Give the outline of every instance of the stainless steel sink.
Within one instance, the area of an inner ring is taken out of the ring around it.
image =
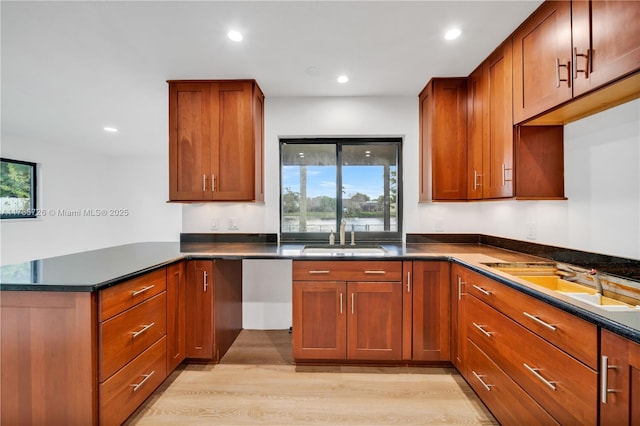
[[[388,251],[381,246],[377,245],[341,246],[320,245],[311,245],[303,247],[302,254],[306,255],[343,256],[384,256]]]

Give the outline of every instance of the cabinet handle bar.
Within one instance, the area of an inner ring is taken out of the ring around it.
[[[523,312],[524,315],[539,324],[553,331],[556,331],[557,329],[556,327],[540,319],[536,316],[528,313],[527,312]]]
[[[144,325],[142,329],[138,331],[134,332],[131,332],[132,336],[132,338],[136,338],[137,337],[141,334],[145,332],[153,326],[155,325],[154,321],[153,323],[146,325]]]
[[[343,294],[341,291],[339,295],[340,309],[340,313],[342,316],[343,312]]]
[[[476,285],[472,285],[473,287],[485,295],[489,296],[493,293],[491,292],[486,290]]]
[[[307,273],[312,274],[328,274],[331,272],[328,270],[311,270]]]
[[[148,374],[143,375],[143,380],[136,384],[132,384],[129,386],[132,386],[134,392],[138,390],[141,386],[143,386],[146,381],[156,372],[154,371],[153,371]]]
[[[475,322],[472,322],[473,326],[477,328],[479,330],[486,336],[490,338],[492,337],[493,332],[489,332],[485,330],[483,325],[476,324]]]
[[[410,293],[411,291],[411,272],[407,272],[407,293]]]
[[[142,289],[132,292],[131,296],[133,297],[145,292],[155,287],[155,285],[151,285],[149,286],[143,287]]]
[[[555,391],[558,388],[555,386],[555,382],[550,381],[546,379],[540,374],[537,372],[541,369],[531,367],[525,363],[523,363],[524,366],[541,381],[551,389]]]
[[[384,270],[365,270],[364,273],[367,274],[386,274],[386,271]]]
[[[488,384],[481,378],[485,376],[482,376],[478,374],[474,371],[472,369],[472,373],[476,378],[482,385],[487,391],[491,391],[491,388],[493,385]]]

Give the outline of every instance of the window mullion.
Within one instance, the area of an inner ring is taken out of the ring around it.
[[[343,187],[342,182],[342,143],[336,143],[336,210],[336,233],[340,228],[340,224],[342,220],[343,209],[342,196]]]

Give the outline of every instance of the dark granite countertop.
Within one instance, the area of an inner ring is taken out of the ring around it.
[[[303,244],[249,243],[224,242],[220,243],[200,242],[181,243],[173,242],[152,242],[125,245],[38,260],[0,267],[0,291],[48,291],[91,292],[103,289],[183,259],[212,258],[243,259],[295,259],[340,261],[345,260],[413,260],[425,259],[453,261],[586,320],[640,343],[640,325],[623,324],[580,307],[559,298],[552,292],[530,285],[515,277],[510,277],[483,265],[488,262],[543,262],[549,259],[502,248],[476,243],[423,242],[404,244],[381,244],[386,250],[385,255],[306,255],[302,253]]]

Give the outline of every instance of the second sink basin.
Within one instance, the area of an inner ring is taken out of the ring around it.
[[[517,275],[521,279],[539,285],[548,289],[563,292],[580,293],[595,294],[595,289],[573,282],[564,280],[562,278],[555,276],[539,276]]]
[[[634,310],[634,307],[623,302],[596,294],[577,293],[565,292],[560,292],[574,299],[578,300],[597,306],[602,309],[609,311],[625,311]]]

